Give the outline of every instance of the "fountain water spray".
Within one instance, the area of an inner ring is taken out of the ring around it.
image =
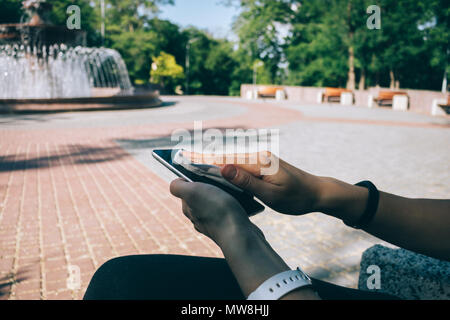
[[[132,88],[124,62],[119,53],[113,49],[101,48],[91,48],[79,47],[69,48],[63,44],[56,44],[48,47],[44,46],[40,48],[15,44],[0,46],[0,99],[56,98],[90,97],[94,88],[115,88],[123,94],[132,93]]]

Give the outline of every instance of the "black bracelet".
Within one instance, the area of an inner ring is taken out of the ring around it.
[[[369,190],[369,193],[366,207],[364,212],[360,218],[356,223],[351,224],[344,221],[345,224],[351,227],[358,229],[362,229],[367,228],[373,219],[376,213],[378,208],[379,198],[379,191],[373,183],[369,181],[363,181],[354,185],[365,187]]]

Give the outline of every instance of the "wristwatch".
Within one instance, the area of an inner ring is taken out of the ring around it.
[[[312,286],[312,282],[306,273],[304,273],[299,267],[295,270],[291,270],[279,273],[273,276],[264,282],[253,292],[248,296],[247,300],[277,300],[281,298],[287,294],[299,288],[308,286]]]

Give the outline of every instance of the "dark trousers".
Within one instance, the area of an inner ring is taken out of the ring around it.
[[[245,298],[225,259],[174,255],[136,255],[116,258],[105,263],[97,270],[91,280],[84,297],[85,300],[244,300]],[[395,297],[375,292],[367,292],[338,286],[318,280],[312,279],[315,289],[322,299],[357,300],[378,300],[395,299]]]

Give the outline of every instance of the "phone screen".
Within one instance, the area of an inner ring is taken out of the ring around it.
[[[201,182],[213,185],[232,195],[241,205],[246,211],[249,216],[254,215],[264,210],[264,206],[255,200],[252,195],[232,185],[222,177],[223,181],[221,183],[217,178],[213,179],[197,174],[183,166],[177,163],[174,159],[179,149],[168,149],[164,150],[153,150],[153,156],[170,170],[178,176],[192,182]],[[227,186],[228,184],[232,186]]]

